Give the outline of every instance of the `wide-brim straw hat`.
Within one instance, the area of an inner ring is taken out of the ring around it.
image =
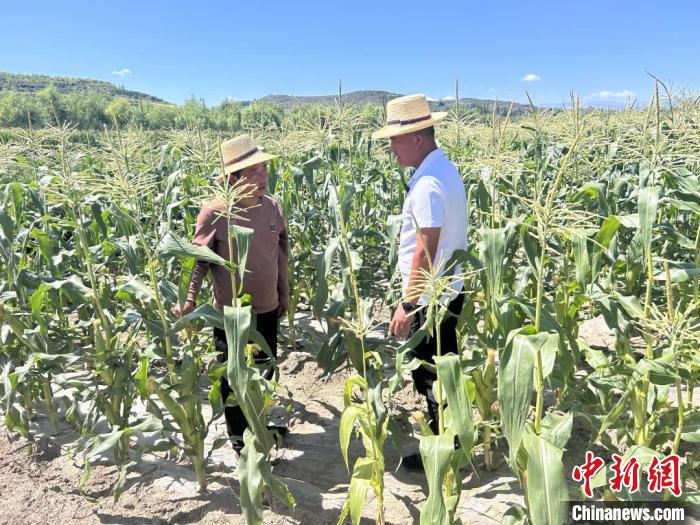
[[[372,138],[376,139],[392,137],[421,130],[432,126],[444,119],[447,115],[447,112],[439,112],[431,113],[426,96],[422,94],[414,94],[396,98],[388,102],[386,107],[387,115],[387,121],[385,126],[372,134]]]
[[[262,148],[254,143],[249,135],[243,134],[221,143],[221,151],[224,168],[224,173],[227,175],[245,168],[251,166],[276,158],[276,156],[265,153]]]

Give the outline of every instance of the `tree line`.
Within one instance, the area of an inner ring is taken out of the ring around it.
[[[195,126],[210,129],[232,131],[248,128],[252,122],[281,124],[285,114],[284,109],[278,104],[265,101],[258,101],[244,105],[238,102],[227,100],[216,106],[206,106],[203,100],[192,97],[180,105],[142,100],[135,101],[97,91],[61,93],[53,84],[35,93],[24,93],[16,91],[0,92],[0,128],[18,127],[22,128],[61,125],[67,122],[82,130],[98,130],[115,125],[133,125],[148,129],[175,129]]]
[[[150,130],[196,128],[234,132],[267,125],[282,126],[286,123],[298,124],[315,113],[317,123],[322,126],[325,118],[334,106],[321,104],[301,104],[288,109],[278,102],[266,100],[243,102],[226,100],[217,105],[207,106],[202,99],[191,97],[180,105],[150,100],[136,100],[97,90],[79,91],[64,93],[52,84],[36,92],[25,92],[13,90],[0,91],[0,128],[39,128],[69,123],[81,130],[99,130],[116,125],[121,127],[132,126]],[[461,116],[488,118],[493,114],[493,107],[484,106],[437,108],[443,110],[458,111]],[[378,124],[383,120],[383,106],[378,104],[364,103],[359,105],[364,120]],[[497,115],[502,116],[508,112],[507,108],[497,108]]]

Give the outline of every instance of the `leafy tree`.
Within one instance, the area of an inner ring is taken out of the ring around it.
[[[43,116],[42,120],[46,123],[50,123],[58,125],[70,120],[64,105],[64,98],[53,83],[48,86],[37,93],[36,98]]]
[[[103,126],[112,124],[112,118],[106,111],[111,99],[107,94],[96,92],[90,92],[86,93],[71,93],[62,97],[66,109],[67,119],[80,128],[88,130],[93,129],[101,129]]]
[[[43,116],[36,103],[37,98],[10,91],[0,94],[0,127],[28,127],[30,124],[35,127],[40,127],[45,124]]]
[[[280,127],[284,118],[284,110],[280,105],[275,103],[262,101],[257,101],[244,108],[242,112],[241,127],[244,129],[250,129],[251,127],[272,125]]]
[[[145,127],[152,129],[174,128],[177,126],[178,118],[178,111],[177,107],[172,105],[159,103],[142,103],[143,118],[145,119]]]
[[[242,114],[241,105],[239,102],[229,100],[225,100],[218,106],[211,108],[210,113],[210,120],[213,127],[220,130],[237,131],[241,129]]]
[[[184,121],[187,126],[194,127],[202,129],[208,127],[209,121],[208,110],[203,100],[204,99],[197,99],[194,97],[189,97],[180,108],[180,113]]]
[[[129,101],[124,98],[119,97],[112,100],[108,105],[105,111],[110,118],[121,126],[130,122],[133,116],[133,109]]]

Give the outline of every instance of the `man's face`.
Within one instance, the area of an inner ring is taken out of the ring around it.
[[[405,167],[416,167],[416,162],[418,145],[415,133],[409,133],[396,136],[390,138],[390,148],[393,154],[395,155],[400,166]]]
[[[264,196],[267,190],[267,179],[268,175],[267,170],[267,162],[263,162],[244,168],[240,174],[240,184],[246,185],[251,189],[252,195],[257,198],[260,198]]]

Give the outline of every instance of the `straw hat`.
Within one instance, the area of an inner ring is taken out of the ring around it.
[[[413,94],[396,98],[388,102],[386,107],[387,115],[387,121],[385,126],[372,134],[372,138],[376,139],[383,138],[389,138],[395,136],[413,132],[430,127],[441,121],[447,116],[447,112],[441,112],[431,113],[425,95],[419,94]]]
[[[221,151],[224,167],[224,171],[226,175],[230,174],[256,164],[268,161],[277,157],[263,152],[262,148],[254,144],[254,143],[248,134],[243,134],[221,143]]]

